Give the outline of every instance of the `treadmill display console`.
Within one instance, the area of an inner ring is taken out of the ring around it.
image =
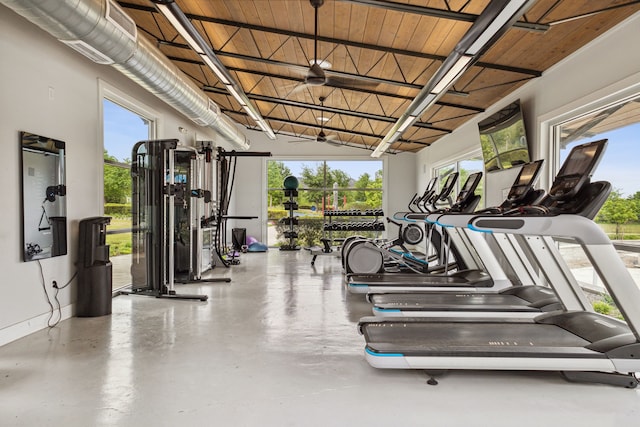
[[[556,200],[570,198],[576,195],[585,183],[588,183],[590,178],[599,162],[606,147],[607,139],[587,143],[577,146],[572,149],[557,175],[549,192],[549,197]]]
[[[440,194],[439,192],[438,200],[442,201],[446,200],[449,196],[454,187],[458,177],[459,173],[457,172],[452,172],[447,178],[442,188]]]
[[[522,167],[514,183],[511,188],[507,198],[506,199],[512,203],[516,202],[528,193],[537,179],[543,160],[538,160],[526,164]]]
[[[437,181],[437,177],[433,177],[429,182],[426,187],[423,194],[423,197],[429,193],[434,190]]]
[[[460,191],[455,202],[458,203],[462,202],[467,198],[472,194],[473,194],[482,177],[482,172],[477,172],[468,176],[463,187]]]
[[[417,199],[418,204],[419,203],[428,203],[430,200],[434,195],[436,190],[435,189],[438,178],[437,177],[433,177],[428,183],[426,188],[425,189],[421,198]]]

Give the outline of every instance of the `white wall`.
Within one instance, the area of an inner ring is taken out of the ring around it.
[[[0,268],[2,275],[0,284],[0,345],[46,326],[49,309],[43,291],[37,262],[21,262],[20,174],[19,131],[23,130],[65,141],[67,150],[66,180],[67,184],[68,255],[41,261],[47,287],[50,291],[53,279],[62,286],[75,272],[74,262],[77,255],[77,231],[79,219],[102,214],[102,118],[100,112],[101,101],[99,87],[106,85],[142,103],[159,114],[158,138],[177,138],[186,143],[199,139],[217,140],[218,136],[210,129],[200,128],[112,68],[95,64],[81,56],[5,7],[0,5],[0,55],[2,62],[0,69],[0,140],[3,148],[0,164],[2,183],[2,218],[0,225]],[[74,286],[60,292],[59,297],[66,317],[71,316],[75,292]],[[187,129],[187,135],[178,131],[179,125]]]
[[[266,227],[266,158],[240,158],[238,162],[238,170],[236,179],[235,204],[228,214],[233,215],[257,215],[260,219],[248,221],[236,221],[234,225],[247,229],[247,234],[255,237],[262,241],[266,240],[264,234]],[[248,131],[247,135],[252,141],[251,151],[266,151],[271,152],[274,159],[295,159],[315,157],[325,160],[361,159],[372,160],[370,156],[371,152],[363,149],[319,143],[314,141],[290,143],[290,141],[299,139],[291,136],[281,136],[275,141],[270,140],[261,133]],[[415,155],[407,153],[395,155],[385,155],[381,158],[385,163],[385,181],[383,208],[387,215],[393,212],[406,209],[406,205],[415,192]]]
[[[624,87],[640,83],[640,50],[636,45],[640,37],[640,12],[636,14],[545,72],[543,76],[528,83],[490,108],[486,112],[475,117],[453,133],[444,137],[419,153],[416,159],[420,173],[417,177],[418,188],[423,188],[430,177],[430,167],[457,154],[480,148],[480,144],[477,123],[514,100],[521,99],[533,159],[545,158],[545,171],[540,180],[540,185],[544,188],[548,188],[553,160],[548,158],[550,152],[546,121],[552,118],[594,101]],[[499,204],[503,199],[502,190],[512,184],[518,169],[513,170],[492,172],[487,175],[485,184],[487,206]],[[428,165],[426,173],[422,173],[422,164]]]

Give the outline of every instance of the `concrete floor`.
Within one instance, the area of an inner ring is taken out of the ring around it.
[[[375,370],[363,358],[364,341],[354,327],[359,317],[370,314],[370,307],[360,297],[344,293],[338,258],[320,256],[312,269],[308,252],[269,252],[242,255],[242,264],[229,270],[216,269],[215,274],[227,274],[234,280],[229,284],[179,285],[179,293],[207,293],[208,302],[177,301],[122,295],[113,300],[113,315],[96,318],[73,318],[52,329],[39,332],[0,348],[0,425],[5,426],[284,426],[560,426],[636,426],[640,417],[640,391],[600,385],[568,383],[555,373],[499,372],[451,372],[439,377],[439,386],[426,385],[427,376],[421,371]]]

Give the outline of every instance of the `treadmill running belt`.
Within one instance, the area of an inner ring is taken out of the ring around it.
[[[424,294],[409,293],[405,294],[383,294],[371,295],[370,299],[376,308],[387,310],[420,311],[424,310],[433,311],[456,311],[462,309],[480,311],[534,311],[539,312],[540,310],[534,307],[531,307],[529,302],[523,299],[513,295],[493,294],[468,294],[440,293]]]
[[[426,324],[405,322],[388,323],[388,322],[361,324],[362,331],[365,336],[368,349],[376,353],[400,353],[405,355],[436,356],[484,356],[488,354],[494,354],[504,357],[512,354],[538,356],[541,351],[548,357],[561,357],[569,353],[573,357],[580,354],[593,357],[594,352],[584,348],[589,342],[555,325],[550,325],[527,323],[488,323],[484,322],[464,323],[435,322]]]

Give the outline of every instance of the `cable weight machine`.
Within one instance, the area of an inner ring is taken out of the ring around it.
[[[216,171],[217,175],[216,184],[216,195],[217,207],[210,217],[203,221],[215,223],[215,234],[214,236],[215,248],[218,260],[227,267],[231,265],[240,263],[233,254],[230,259],[227,260],[224,253],[227,247],[227,223],[228,219],[243,220],[257,219],[257,216],[228,215],[228,210],[231,197],[234,188],[238,157],[269,157],[273,154],[269,152],[254,152],[250,151],[236,152],[235,150],[227,151],[218,146],[216,160],[217,166]]]
[[[201,225],[205,204],[211,203],[211,191],[206,189],[206,170],[212,167],[206,163],[206,151],[200,152],[193,147],[179,146],[177,139],[139,141],[132,150],[132,261],[131,271],[132,277],[131,291],[121,293],[151,296],[163,298],[207,300],[207,295],[178,294],[175,290],[175,283],[204,282],[230,282],[229,278],[202,279],[201,274],[205,268],[203,260],[203,233]]]

